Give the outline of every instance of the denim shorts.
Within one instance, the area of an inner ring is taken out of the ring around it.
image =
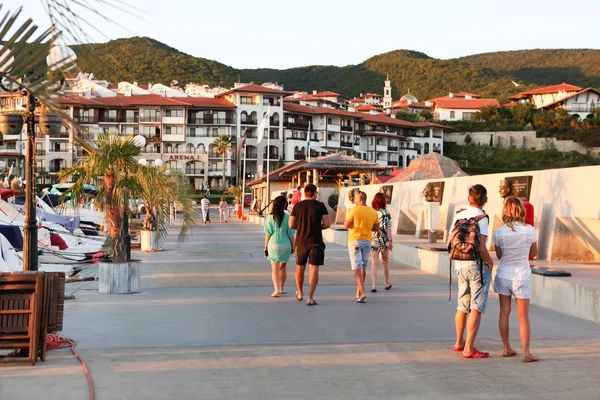
[[[466,266],[457,270],[458,282],[458,305],[457,310],[468,313],[472,310],[477,310],[482,313],[485,312],[492,275],[487,265],[483,264],[483,283],[480,278],[481,270],[477,261],[473,261],[472,266]]]
[[[363,240],[359,239],[348,244],[348,250],[352,268],[353,271],[357,269],[364,268],[366,269],[370,256],[371,250],[371,241],[367,240]]]

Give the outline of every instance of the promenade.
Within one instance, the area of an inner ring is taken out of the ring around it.
[[[273,300],[269,265],[262,255],[264,240],[261,226],[233,219],[229,224],[200,224],[194,227],[190,239],[178,248],[174,232],[162,252],[148,253],[134,252],[134,257],[142,260],[142,293],[135,295],[99,295],[94,281],[67,285],[66,292],[77,298],[66,303],[64,330],[60,335],[77,340],[77,351],[87,364],[94,383],[96,399],[400,399],[597,399],[600,395],[600,326],[595,324],[532,306],[532,350],[540,359],[539,363],[523,364],[520,357],[504,358],[497,328],[498,297],[491,293],[476,345],[492,354],[488,360],[463,360],[453,350],[456,283],[453,279],[453,299],[448,303],[448,279],[392,262],[391,291],[383,291],[383,276],[379,277],[378,293],[369,293],[366,305],[354,302],[356,290],[345,247],[327,243],[326,258],[315,298],[320,304],[313,308],[295,299],[294,265],[288,266],[287,294]],[[21,364],[0,364],[0,399],[89,399],[87,382],[81,366],[68,349],[51,351],[46,362],[33,367]],[[513,348],[519,349],[517,310],[513,307],[511,333]],[[84,274],[97,274],[97,267],[90,267]],[[370,289],[370,269],[366,285]]]

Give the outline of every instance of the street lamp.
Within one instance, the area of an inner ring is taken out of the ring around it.
[[[6,88],[2,82],[0,76],[0,87],[7,92],[14,92],[22,90],[23,95],[27,96],[28,111],[26,119],[27,131],[26,165],[25,170],[26,191],[25,206],[24,238],[23,255],[23,270],[38,271],[38,252],[37,243],[38,231],[35,208],[35,182],[34,177],[35,155],[35,97],[31,91],[23,87],[11,88]],[[48,66],[51,72],[64,67],[68,64],[72,64],[77,58],[73,50],[66,46],[54,46],[50,50],[46,60]],[[9,51],[5,51],[5,55],[0,62],[0,74],[2,77],[9,74],[14,63],[14,58]],[[35,77],[35,73],[32,69],[29,74],[21,77],[21,82],[27,82]]]

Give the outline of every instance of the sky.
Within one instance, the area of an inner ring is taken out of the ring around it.
[[[104,17],[73,7],[98,30],[85,29],[93,41],[100,42],[134,36],[150,37],[188,54],[214,60],[236,68],[273,68],[280,69],[312,65],[331,65],[342,66],[360,63],[372,56],[399,49],[420,51],[434,58],[447,59],[486,52],[546,48],[599,48],[595,18],[589,17],[600,14],[600,0],[579,0],[575,9],[563,1],[551,0],[506,0],[493,2],[488,0],[420,1],[395,0],[384,2],[357,0],[143,0],[59,0],[74,2],[82,1],[95,6]],[[24,6],[23,15],[30,17],[41,27],[48,27],[49,20],[42,3],[53,0],[4,0],[3,12]],[[122,10],[101,5],[102,1],[117,4]]]

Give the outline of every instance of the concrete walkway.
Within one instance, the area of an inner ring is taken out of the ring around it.
[[[491,295],[476,346],[493,354],[489,360],[463,360],[449,348],[453,346],[456,290],[453,286],[453,300],[448,302],[448,280],[393,263],[392,290],[384,291],[381,277],[379,293],[369,293],[367,304],[354,303],[355,287],[344,247],[328,243],[326,260],[316,297],[320,306],[310,307],[294,299],[294,267],[289,268],[287,294],[278,299],[271,299],[270,268],[262,256],[263,240],[262,227],[248,223],[235,221],[195,226],[190,240],[178,248],[173,234],[165,252],[134,254],[143,260],[143,293],[127,296],[98,295],[94,282],[67,285],[67,293],[77,290],[75,300],[67,302],[65,328],[61,335],[78,340],[77,350],[89,366],[98,399],[360,399],[364,398],[389,399],[547,399],[551,398],[598,399],[597,381],[600,377],[600,326],[532,306],[532,350],[542,359],[536,364],[523,364],[519,358],[502,359],[497,327],[498,299]],[[20,364],[0,365],[0,399],[88,399],[88,386],[80,365],[68,350],[52,351],[47,361],[34,368]],[[512,319],[511,334],[514,348],[520,348],[516,315]],[[85,272],[94,275],[94,267]]]

